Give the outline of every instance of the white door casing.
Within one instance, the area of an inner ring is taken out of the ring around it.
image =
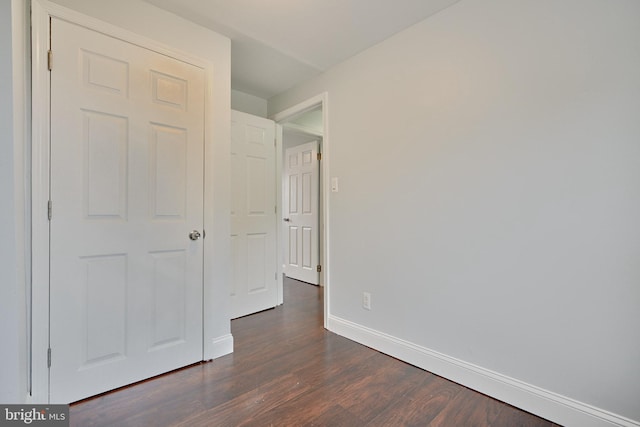
[[[232,275],[231,285],[232,319],[274,307],[278,304],[276,220],[275,123],[271,120],[232,110],[231,137],[231,225]]]
[[[319,273],[317,269],[319,262],[319,168],[317,156],[318,150],[318,141],[314,141],[290,148],[285,151],[284,170],[285,175],[283,220],[284,224],[284,242],[285,263],[284,272],[286,276],[312,284],[319,285]]]
[[[202,240],[189,240],[191,230],[203,231],[204,71],[200,68],[56,18],[52,22],[52,45],[56,62],[51,74],[51,197],[53,212],[50,228],[50,344],[52,351],[50,378],[50,402],[68,403],[202,360],[202,329],[203,255]]]

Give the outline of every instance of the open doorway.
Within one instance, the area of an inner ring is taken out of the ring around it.
[[[320,168],[322,144],[322,136],[303,129],[297,125],[291,126],[293,122],[283,124],[282,172],[281,176],[282,194],[281,202],[283,227],[281,258],[284,276],[314,285],[320,285],[322,272],[320,238],[321,209],[320,198]],[[317,117],[321,125],[321,110],[313,110],[300,118],[304,118],[308,114]]]
[[[326,93],[306,101],[277,114],[272,117],[277,125],[277,172],[279,187],[278,232],[279,276],[293,279],[323,287],[324,295],[324,316],[325,328],[328,310],[329,273],[327,236],[328,224],[328,198],[326,193],[328,166],[328,149]]]

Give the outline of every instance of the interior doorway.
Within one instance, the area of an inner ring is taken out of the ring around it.
[[[319,164],[321,160],[321,137],[304,133],[292,132],[285,127],[283,134],[283,170],[281,182],[282,188],[282,217],[284,233],[282,237],[283,244],[281,256],[285,276],[294,279],[315,285],[319,285],[321,272],[319,227],[320,221],[320,183]]]
[[[324,323],[326,328],[329,299],[329,284],[328,229],[329,225],[328,208],[328,167],[329,155],[326,93],[322,94],[274,115],[273,119],[277,124],[277,174],[280,178],[279,195],[278,247],[279,261],[278,266],[280,279],[285,276],[322,286],[324,294]],[[292,213],[298,214],[315,204],[317,208],[317,225],[314,231],[312,226],[302,221],[302,214],[295,218]],[[305,158],[310,166],[313,161],[317,166],[317,179],[307,168],[297,175],[291,173],[291,166],[304,166]],[[303,190],[304,186],[308,189],[317,188],[317,196],[308,197]],[[297,276],[295,270],[304,272],[303,276]],[[301,245],[306,245],[307,253],[302,250]],[[292,265],[297,263],[302,268],[297,269]],[[296,208],[292,200],[298,203]]]

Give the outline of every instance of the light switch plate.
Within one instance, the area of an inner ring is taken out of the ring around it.
[[[338,182],[338,178],[336,177],[332,177],[331,180],[331,191],[334,192],[338,192],[339,190]]]

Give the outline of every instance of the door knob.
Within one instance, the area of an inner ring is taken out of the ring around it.
[[[283,221],[288,222],[290,222],[290,218],[283,218]]]
[[[201,234],[199,231],[195,230],[194,230],[190,233],[189,234],[189,238],[194,241],[198,240],[201,236]]]

